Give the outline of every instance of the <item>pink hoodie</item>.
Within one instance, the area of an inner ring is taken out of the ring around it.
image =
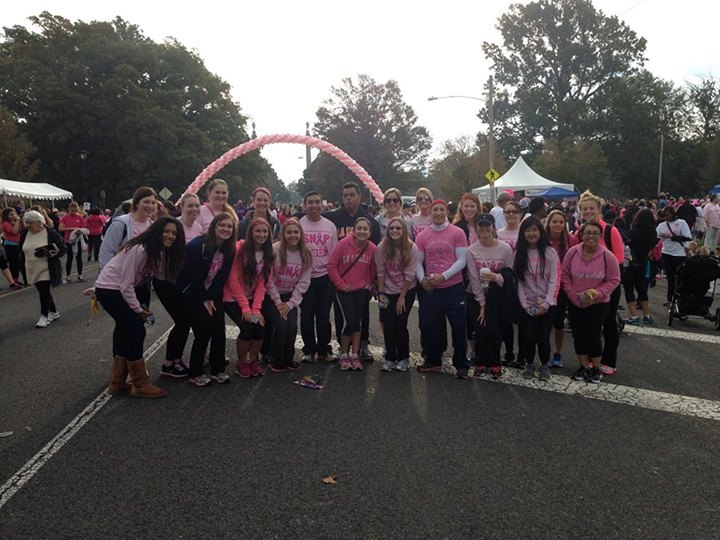
[[[361,257],[343,277],[340,276],[355,260],[363,248],[357,247],[354,235],[348,233],[335,247],[328,262],[328,274],[332,282],[338,290],[343,290],[347,284],[352,291],[371,288],[375,278],[376,270],[374,256],[377,247],[368,240],[367,247]]]
[[[536,298],[542,298],[542,305],[546,309],[557,304],[557,297],[560,287],[560,267],[559,256],[553,248],[549,247],[545,251],[545,262],[544,269],[542,273],[539,251],[533,248],[528,249],[528,266],[523,280],[518,278],[518,295],[521,306],[526,310],[532,305],[536,305]]]
[[[259,260],[256,269],[258,277],[253,290],[248,290],[245,286],[243,269],[238,256],[241,247],[245,241],[240,239],[236,244],[236,255],[233,259],[232,267],[228,278],[225,284],[223,292],[223,302],[236,302],[241,308],[243,314],[249,311],[254,315],[258,316],[267,290],[267,281],[263,279],[261,274],[262,264],[262,259]],[[252,306],[250,306],[250,299],[252,299]]]
[[[620,271],[616,259],[612,253],[600,245],[589,261],[583,260],[582,249],[582,244],[578,244],[569,250],[563,260],[561,277],[563,289],[571,302],[578,307],[583,308],[588,306],[581,303],[577,294],[588,289],[596,289],[599,294],[593,303],[608,303],[611,294],[620,283]]]

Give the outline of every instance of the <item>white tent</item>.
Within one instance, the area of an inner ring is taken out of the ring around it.
[[[520,156],[508,172],[503,175],[494,183],[495,193],[498,194],[504,190],[523,191],[528,195],[554,187],[563,188],[574,192],[574,184],[559,183],[547,179],[541,176],[531,169]],[[471,190],[483,200],[488,200],[490,187],[488,185]]]
[[[46,183],[38,183],[22,182],[0,179],[0,195],[6,196],[25,198],[33,200],[55,200],[72,199],[72,193]]]

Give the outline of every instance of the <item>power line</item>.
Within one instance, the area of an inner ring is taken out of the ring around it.
[[[623,12],[618,15],[618,17],[621,17],[641,4],[647,0],[640,0]]]

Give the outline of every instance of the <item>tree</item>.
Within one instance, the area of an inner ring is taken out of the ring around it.
[[[608,178],[607,161],[599,144],[586,140],[577,141],[565,141],[564,145],[559,145],[553,141],[546,141],[540,154],[532,164],[533,169],[540,174],[558,182],[575,184],[576,188],[581,191],[589,189],[596,193],[608,196],[618,194],[617,186],[610,182]]]
[[[17,125],[13,117],[5,108],[0,106],[0,177],[10,179],[24,181],[32,179],[37,171],[39,163],[29,157],[36,151],[25,135],[18,134]]]
[[[502,44],[482,43],[483,51],[492,62],[496,81],[499,85],[496,101],[495,116],[498,127],[498,139],[506,155],[517,157],[518,150],[533,151],[545,140],[553,140],[559,144],[589,135],[588,130],[597,111],[594,104],[612,82],[635,72],[644,62],[645,39],[639,37],[616,17],[608,17],[594,8],[590,0],[538,0],[524,5],[512,4],[508,12],[500,17],[497,26],[502,36]],[[521,142],[524,148],[517,148],[517,141]]]
[[[417,125],[417,117],[413,109],[404,102],[401,91],[396,81],[391,80],[380,84],[367,75],[359,75],[356,80],[344,78],[341,86],[331,88],[331,97],[325,100],[317,112],[317,121],[314,127],[314,134],[342,149],[360,164],[382,188],[397,187],[402,191],[414,191],[418,186],[431,143],[431,139],[426,128]],[[329,155],[321,153],[310,165],[308,178],[301,182],[302,187],[315,189],[329,200],[338,200],[343,182],[355,179],[353,173]]]
[[[709,76],[700,77],[699,83],[688,83],[688,97],[690,113],[692,120],[690,127],[694,136],[706,143],[711,142],[720,132],[720,80]]]
[[[39,176],[72,190],[80,200],[97,201],[103,189],[111,203],[126,199],[138,185],[149,185],[158,189],[165,186],[178,195],[205,166],[226,151],[247,140],[246,119],[231,98],[229,85],[208,71],[199,57],[174,40],[156,43],[144,36],[138,27],[118,18],[110,22],[72,23],[66,19],[44,12],[30,21],[39,29],[39,34],[20,26],[4,29],[5,38],[0,45],[0,101],[21,124],[22,131],[38,151],[33,156],[40,161]],[[248,196],[252,184],[267,184],[276,178],[274,171],[257,152],[230,163],[220,174],[231,186],[232,196]],[[88,159],[80,160],[81,149]]]

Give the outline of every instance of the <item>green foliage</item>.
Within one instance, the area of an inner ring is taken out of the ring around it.
[[[331,97],[323,102],[317,113],[317,122],[314,127],[314,134],[342,149],[360,164],[369,173],[382,189],[397,187],[403,192],[414,193],[422,178],[421,173],[431,145],[431,139],[425,127],[417,126],[417,117],[413,109],[404,102],[400,89],[396,81],[391,80],[380,84],[367,75],[359,75],[356,80],[344,78],[341,86],[331,88]],[[299,182],[303,190],[315,189],[329,200],[339,200],[343,182],[356,180],[355,176],[343,165],[327,154],[321,153],[312,163],[307,178]]]
[[[606,158],[599,144],[585,140],[565,141],[562,145],[549,141],[544,145],[540,154],[532,164],[533,169],[539,174],[557,182],[568,183],[573,183],[580,192],[589,189],[598,194],[608,196],[618,194],[617,186],[610,183],[608,178]]]
[[[39,177],[73,191],[79,199],[97,201],[101,190],[106,190],[109,204],[125,198],[139,185],[149,185],[159,190],[165,186],[178,195],[203,168],[226,151],[247,140],[246,118],[231,99],[229,85],[208,71],[199,57],[174,40],[158,44],[143,36],[138,27],[118,18],[110,22],[73,22],[44,12],[31,19],[39,34],[19,26],[4,29],[5,39],[0,45],[0,101],[22,124],[23,132],[37,149],[35,156],[40,162]],[[253,185],[271,182],[276,176],[265,160],[256,153],[237,160],[220,173],[230,183],[232,196],[247,196]],[[88,154],[85,163],[79,158],[82,149]]]
[[[0,106],[0,178],[22,181],[30,181],[37,171],[39,163],[31,159],[31,155],[36,151],[25,135],[18,133],[16,121],[4,107]]]

